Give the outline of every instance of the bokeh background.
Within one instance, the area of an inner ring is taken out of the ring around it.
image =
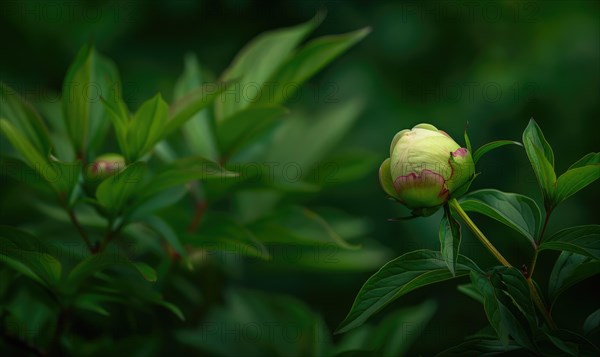
[[[340,147],[372,151],[376,159],[369,174],[352,183],[332,187],[311,199],[313,205],[337,206],[353,214],[366,218],[372,229],[367,238],[389,247],[390,257],[419,248],[437,249],[438,213],[432,217],[405,222],[387,222],[387,218],[406,215],[408,211],[385,198],[377,180],[378,163],[388,156],[389,142],[397,131],[425,121],[440,127],[462,143],[463,131],[467,126],[474,148],[496,139],[518,140],[530,117],[535,117],[554,149],[558,174],[586,153],[599,150],[600,124],[600,1],[487,1],[482,3],[453,1],[247,1],[237,0],[216,2],[185,0],[165,1],[5,1],[1,1],[0,28],[1,40],[0,79],[34,101],[60,91],[64,74],[81,45],[90,42],[116,62],[123,80],[125,100],[133,107],[160,90],[168,100],[187,54],[196,54],[206,78],[217,78],[244,44],[261,32],[307,21],[319,10],[327,9],[327,17],[313,36],[345,32],[369,26],[373,33],[304,86],[299,99],[287,105],[322,108],[349,100],[363,99],[367,105],[351,131],[340,143]],[[355,272],[275,272],[262,269],[245,274],[243,284],[273,292],[285,292],[304,299],[333,328],[345,317],[359,288],[374,270]],[[439,305],[435,316],[410,351],[429,355],[453,344],[486,324],[484,310],[464,307],[475,305],[455,288],[455,281],[422,289],[401,299],[374,319],[382,318],[390,309],[432,299]],[[541,198],[523,149],[507,146],[483,158],[473,189],[491,187]],[[600,223],[600,191],[596,183],[558,207],[549,231],[576,224]],[[600,300],[599,293],[587,287],[598,286],[598,278],[583,286],[579,286],[564,295],[554,312],[559,324],[576,328]],[[515,235],[495,222],[478,216],[483,229],[515,265],[528,264],[531,252],[525,242],[515,243]],[[494,260],[465,232],[463,253],[475,257],[485,266]],[[2,200],[2,223],[12,223],[24,214],[15,199]],[[536,273],[539,277],[548,276],[555,253],[545,254]]]

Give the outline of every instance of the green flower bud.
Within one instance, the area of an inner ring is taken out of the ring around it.
[[[86,172],[87,180],[92,181],[100,181],[113,175],[121,170],[125,167],[125,161],[124,157],[118,154],[111,153],[107,153],[97,157],[92,164],[88,165]]]
[[[465,192],[474,175],[474,165],[471,154],[466,148],[462,148],[446,133],[429,124],[420,124],[415,126],[410,130],[406,129],[397,133],[392,141],[390,149],[390,157],[381,164],[379,175],[381,184],[384,190],[392,197],[417,212],[432,214],[451,197],[456,197]]]

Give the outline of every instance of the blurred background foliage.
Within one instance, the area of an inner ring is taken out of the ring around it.
[[[184,59],[196,57],[202,77],[208,81],[217,79],[243,45],[261,32],[307,21],[319,10],[326,7],[327,17],[311,38],[326,34],[344,33],[370,25],[372,33],[301,88],[297,97],[286,104],[293,111],[298,108],[306,112],[335,113],[337,107],[352,102],[364,108],[343,139],[333,149],[329,161],[356,151],[371,153],[368,171],[351,182],[327,184],[327,188],[302,199],[312,207],[336,207],[363,219],[358,231],[368,230],[361,253],[349,269],[299,269],[295,263],[287,270],[274,263],[253,261],[243,267],[232,263],[229,275],[236,285],[266,291],[264,301],[253,292],[227,292],[230,309],[210,311],[208,320],[227,321],[239,314],[254,322],[247,305],[256,300],[285,310],[285,293],[301,299],[331,331],[345,316],[361,284],[387,259],[418,248],[438,249],[438,215],[407,222],[387,222],[387,218],[407,215],[407,211],[384,196],[377,179],[378,164],[388,156],[389,143],[396,132],[422,122],[432,123],[460,141],[466,125],[474,147],[496,139],[518,140],[530,117],[534,117],[554,149],[559,174],[585,153],[598,150],[600,110],[600,3],[596,1],[497,1],[479,3],[452,1],[403,2],[319,1],[137,1],[8,1],[1,3],[0,31],[3,35],[0,78],[34,103],[50,102],[59,93],[66,70],[81,46],[90,42],[118,65],[123,83],[124,97],[130,108],[137,108],[143,100],[160,91],[170,103],[176,82],[184,68]],[[398,301],[376,317],[381,320],[398,308],[432,300],[413,310],[402,336],[412,335],[412,327],[422,329],[409,351],[428,355],[454,344],[487,324],[483,309],[462,308],[472,302],[457,290],[453,281],[420,290]],[[523,149],[508,146],[483,158],[473,189],[489,187],[541,197]],[[569,200],[555,212],[550,231],[571,225],[598,223],[599,186],[593,185]],[[594,281],[569,291],[562,299],[576,301],[576,306],[558,304],[554,313],[559,325],[578,327],[600,299],[597,290],[588,290],[599,282],[597,276]],[[478,215],[483,230],[515,266],[530,262],[531,248],[511,242],[514,232]],[[21,192],[11,189],[16,182],[3,181],[0,222],[13,225],[35,218]],[[486,266],[494,260],[466,231],[461,251]],[[223,272],[207,269],[197,281],[208,294],[224,285]],[[159,342],[140,326],[140,335],[120,340],[135,347],[138,341]],[[540,261],[539,276],[548,276],[552,253]],[[311,138],[297,138],[297,152],[311,151]],[[369,252],[367,241],[377,242],[390,249]],[[103,323],[96,318],[84,316],[77,326]],[[336,267],[346,250],[329,251]],[[90,331],[106,348],[113,347],[108,336],[96,336]],[[177,334],[178,341],[194,340],[189,331]],[[287,311],[282,318],[292,319],[307,312]],[[273,152],[273,160],[285,160],[285,153]],[[201,346],[206,351],[219,352],[218,346]],[[176,327],[176,317],[160,316]],[[180,278],[180,291],[185,291],[187,282]],[[194,301],[194,288],[185,298]],[[113,334],[124,338],[118,328]],[[352,232],[355,227],[338,227]],[[240,344],[240,351],[251,351]]]

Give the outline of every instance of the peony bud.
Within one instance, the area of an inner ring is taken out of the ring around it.
[[[392,141],[390,149],[390,157],[381,164],[379,175],[381,184],[384,190],[392,197],[413,210],[414,214],[425,215],[432,214],[451,197],[457,197],[464,193],[474,176],[474,165],[471,154],[466,148],[462,148],[446,133],[429,124],[420,124],[415,126],[410,130],[406,129],[397,133]]]
[[[125,167],[125,161],[124,157],[118,154],[111,153],[107,153],[97,157],[92,164],[87,167],[87,179],[91,181],[102,180],[111,176],[118,172]]]

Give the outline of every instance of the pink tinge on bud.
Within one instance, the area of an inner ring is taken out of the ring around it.
[[[92,166],[92,171],[95,175],[96,174],[105,170],[107,166],[107,162],[103,161],[101,161],[94,163]]]
[[[112,172],[117,170],[120,168],[120,164],[118,162],[114,162],[102,160],[92,164],[91,169],[93,174],[108,173],[112,173]]]
[[[411,173],[407,175],[398,177],[394,182],[394,187],[402,201],[410,202],[412,206],[419,207],[429,207],[441,204],[447,200],[449,194],[444,177],[437,173],[427,169],[423,169],[420,174],[415,173]]]
[[[451,153],[452,156],[455,157],[460,156],[458,157],[463,157],[467,155],[468,151],[466,148],[460,148]]]

